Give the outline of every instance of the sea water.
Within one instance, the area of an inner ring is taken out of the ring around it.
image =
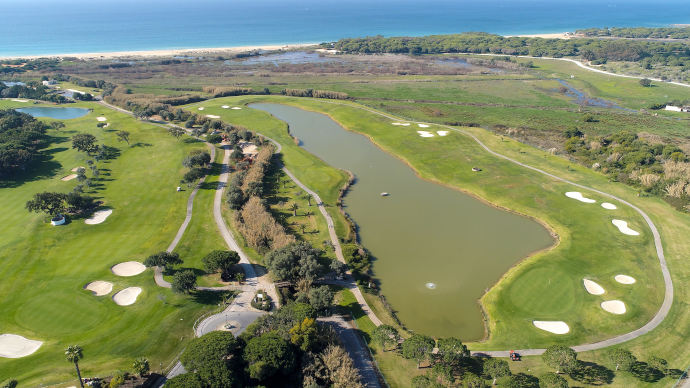
[[[663,26],[675,23],[690,23],[690,13],[680,11],[687,9],[687,0],[485,0],[480,2],[473,0],[209,0],[0,0],[0,56],[215,47],[333,41],[341,38],[377,35],[392,36],[414,36],[479,31],[503,34],[554,33],[590,27],[621,26]]]

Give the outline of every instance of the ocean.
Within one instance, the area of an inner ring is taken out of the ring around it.
[[[333,41],[341,38],[377,35],[392,36],[414,36],[479,31],[503,34],[555,33],[590,27],[635,26],[666,26],[672,24],[690,23],[688,0],[387,0],[76,0],[0,0],[0,56],[167,49],[198,48]]]

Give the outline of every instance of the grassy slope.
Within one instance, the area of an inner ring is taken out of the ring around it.
[[[84,376],[108,374],[118,368],[129,368],[134,357],[147,356],[156,370],[160,363],[167,364],[192,334],[191,324],[201,312],[216,304],[212,300],[196,303],[155,286],[150,270],[131,278],[116,277],[108,269],[118,262],[143,259],[148,254],[166,248],[183,219],[187,193],[176,193],[174,189],[184,171],[180,162],[185,154],[200,145],[176,141],[160,128],[138,122],[127,116],[93,104],[80,103],[73,105],[94,108],[93,112],[82,118],[64,121],[67,127],[51,134],[59,139],[48,150],[53,159],[42,165],[42,175],[13,187],[0,188],[0,204],[4,219],[0,226],[0,272],[4,275],[0,287],[3,313],[0,322],[3,332],[20,334],[32,339],[44,340],[44,344],[34,355],[19,359],[0,359],[0,376],[14,377],[27,386],[73,380],[73,367],[63,359],[64,348],[70,344],[81,344],[85,357],[81,364]],[[50,190],[67,192],[77,181],[62,182],[59,178],[70,173],[71,168],[85,164],[85,157],[70,148],[69,138],[76,132],[90,132],[106,144],[120,148],[122,155],[113,161],[100,162],[102,185],[94,195],[102,198],[115,213],[102,225],[90,226],[77,218],[66,226],[56,228],[44,223],[42,215],[28,213],[23,205],[35,192]],[[110,295],[97,298],[81,288],[87,283],[99,279],[114,282],[114,292],[129,286],[141,286],[144,290],[134,305],[126,307],[114,305]],[[132,143],[144,143],[139,147],[129,147],[116,141],[114,130],[125,129],[131,132]],[[96,116],[107,116],[111,125],[105,130],[96,128]],[[14,107],[22,104],[2,100],[0,107]]]

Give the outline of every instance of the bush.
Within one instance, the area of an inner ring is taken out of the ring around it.
[[[223,139],[222,135],[218,134],[212,134],[207,136],[206,141],[210,143],[215,144],[221,143]]]
[[[172,291],[179,293],[188,293],[196,288],[196,276],[193,270],[185,270],[177,272],[173,275],[172,286]]]
[[[272,304],[272,299],[267,293],[262,290],[257,290],[257,291],[251,301],[251,306],[254,308],[265,311],[270,311]],[[260,300],[258,297],[260,294],[262,297]]]

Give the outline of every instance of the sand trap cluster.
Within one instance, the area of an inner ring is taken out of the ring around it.
[[[105,209],[97,211],[91,217],[85,220],[85,223],[90,225],[99,224],[105,221],[112,213],[112,209]]]
[[[112,298],[115,303],[121,306],[125,306],[134,304],[138,296],[143,290],[139,287],[128,287],[114,294]]]
[[[605,291],[603,287],[602,287],[597,283],[591,280],[587,279],[583,279],[584,286],[588,293],[589,293],[593,295],[601,295],[605,293]]]
[[[198,110],[200,111],[202,111],[206,108],[202,107],[199,107]]]
[[[66,176],[65,176],[61,178],[61,181],[69,181],[73,179],[77,178],[78,175],[76,174],[71,174]]]
[[[212,115],[208,114],[207,116],[206,114],[206,117],[214,119],[220,119],[220,116],[216,115]]]
[[[630,276],[619,274],[614,277],[614,279],[618,282],[622,284],[627,284],[625,285],[634,284],[636,281],[636,279]]]
[[[569,327],[565,322],[561,321],[533,321],[534,326],[540,329],[556,334],[565,334],[570,331]]]
[[[448,135],[449,131],[437,131],[437,134],[440,136],[444,136]]]
[[[102,281],[98,280],[93,282],[88,283],[84,288],[88,290],[93,292],[95,296],[103,296],[108,294],[112,291],[113,285],[112,283],[106,281]]]
[[[103,122],[107,121],[107,118],[102,116],[95,118],[98,120],[96,121]]]
[[[231,107],[227,105],[223,105],[222,108],[224,109],[228,109]]]
[[[640,233],[628,227],[628,225],[626,221],[624,221],[615,219],[611,221],[619,230],[622,233],[628,235],[636,236],[640,234]]]
[[[235,110],[240,110],[243,108],[239,107],[233,107],[230,109]]]
[[[606,202],[602,203],[601,206],[605,209],[609,210],[613,210],[617,209],[617,206],[613,204]]]
[[[434,137],[434,134],[428,131],[417,131],[418,135],[422,137]]]
[[[392,125],[399,126],[408,126],[411,124],[409,123],[403,123],[397,122],[393,122]]]
[[[27,356],[33,353],[39,349],[43,343],[42,341],[30,340],[22,336],[14,334],[0,334],[0,357],[9,358],[19,358]]]
[[[625,313],[626,312],[626,308],[625,303],[619,300],[611,300],[609,301],[605,301],[601,303],[601,308],[610,313],[620,315]]]
[[[597,202],[595,200],[584,197],[581,192],[566,192],[565,195],[570,198],[586,203],[593,203]]]
[[[142,263],[135,261],[129,261],[127,262],[123,262],[111,267],[111,271],[116,275],[126,277],[135,276],[145,271],[146,267]]]
[[[427,128],[430,126],[426,124],[418,124],[418,127],[423,128]]]
[[[12,99],[11,101],[17,102],[21,102],[26,103],[24,102],[29,102],[28,100],[20,99]]]

